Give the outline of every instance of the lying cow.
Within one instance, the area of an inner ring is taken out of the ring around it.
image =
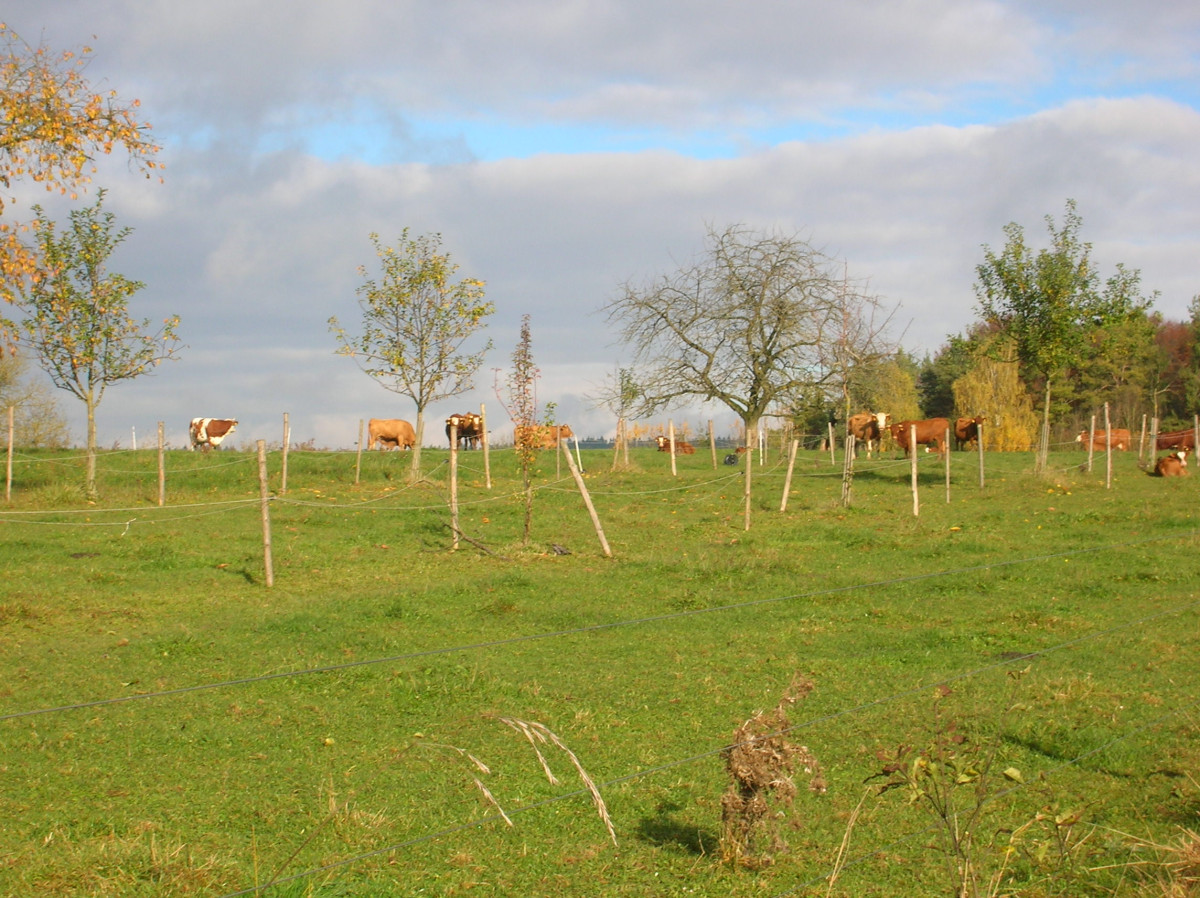
[[[190,443],[193,450],[198,447],[205,451],[218,447],[224,439],[233,433],[238,423],[236,419],[223,419],[198,417],[191,420],[189,428]]]
[[[945,455],[947,448],[946,440],[950,422],[945,418],[933,418],[917,421],[909,420],[890,425],[888,429],[893,439],[904,451],[907,457],[910,453],[910,440],[913,428],[915,428],[915,441],[917,445],[935,445],[939,455]]]
[[[847,434],[854,436],[856,443],[865,443],[867,456],[870,457],[873,450],[879,446],[883,429],[886,428],[888,415],[884,413],[861,413],[850,416],[847,422]]]
[[[965,447],[978,444],[979,426],[984,423],[984,416],[977,416],[973,417],[961,417],[956,420],[954,430],[954,435],[957,447],[960,451]]]
[[[1183,476],[1188,476],[1186,456],[1188,449],[1178,449],[1160,458],[1156,462],[1152,476],[1164,477]]]
[[[466,413],[450,416],[446,422],[446,435],[449,442],[452,426],[456,428],[457,437],[460,448],[471,449],[477,448],[481,445],[484,424],[482,415],[474,413]]]
[[[569,425],[518,425],[515,429],[515,443],[518,448],[545,449],[555,448],[561,440],[570,438],[574,435]]]
[[[1131,438],[1129,429],[1121,429],[1113,428],[1107,431],[1103,429],[1097,429],[1091,442],[1092,450],[1105,449],[1110,445],[1114,450],[1128,450],[1131,444]],[[1085,449],[1089,443],[1090,432],[1085,429],[1076,439]]]
[[[1176,449],[1195,450],[1195,432],[1193,428],[1185,430],[1160,433],[1156,435],[1156,449]]]
[[[686,441],[675,439],[674,444],[675,454],[693,455],[695,451],[694,446]],[[671,441],[669,437],[665,436],[657,436],[655,438],[659,452],[669,452],[671,449]]]
[[[371,418],[368,424],[368,449],[374,449],[378,443],[380,449],[410,449],[415,445],[416,439],[415,432],[410,422],[402,419],[377,419]]]

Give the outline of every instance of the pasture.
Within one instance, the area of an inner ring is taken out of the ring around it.
[[[1198,659],[1200,611],[1196,478],[1153,479],[1137,468],[1135,453],[1118,453],[1107,490],[1102,456],[1089,474],[1078,450],[1051,453],[1052,476],[1033,478],[1031,454],[991,454],[982,490],[974,452],[954,453],[949,503],[936,456],[921,459],[921,515],[913,516],[908,463],[892,454],[858,462],[850,507],[841,506],[841,469],[824,454],[800,452],[785,513],[779,510],[785,470],[775,457],[753,469],[752,527],[743,528],[742,466],[713,468],[700,448],[671,467],[666,453],[636,449],[631,470],[610,471],[611,452],[584,451],[585,480],[614,556],[605,559],[572,477],[545,451],[536,472],[532,543],[521,545],[523,509],[515,452],[492,452],[492,489],[484,485],[480,452],[459,455],[461,547],[450,551],[447,451],[425,450],[426,482],[409,487],[404,453],[367,453],[356,485],[354,453],[291,452],[286,493],[270,502],[274,587],[265,587],[256,461],[252,452],[167,453],[167,506],[158,507],[155,452],[102,452],[97,506],[80,502],[81,456],[46,452],[17,456],[12,501],[0,516],[0,665],[4,701],[0,718],[0,894],[68,896],[707,895],[949,895],[966,864],[981,895],[1154,895],[1171,847],[1200,826]],[[818,759],[826,790],[814,793],[798,769],[796,799],[743,864],[722,862],[722,796],[730,784],[722,754],[748,717],[776,706],[797,676],[813,689],[786,709],[789,739]],[[574,763],[566,747],[602,795],[615,846]],[[938,795],[964,814],[956,834],[930,803]],[[559,783],[550,783],[533,748],[537,724],[555,737],[537,746]]]

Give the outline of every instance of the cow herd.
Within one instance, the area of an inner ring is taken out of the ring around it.
[[[947,417],[889,423],[887,413],[865,412],[849,416],[846,434],[864,446],[868,457],[880,448],[883,432],[889,433],[894,443],[910,455],[914,446],[932,447],[941,455],[946,454],[948,435],[952,433],[958,449],[978,445],[980,428],[985,419],[981,416],[957,418],[952,429]],[[1153,475],[1166,477],[1187,475],[1187,453],[1195,451],[1195,429],[1187,429],[1156,434],[1155,450],[1170,450],[1166,456],[1157,459]],[[417,437],[413,425],[402,419],[372,419],[368,423],[368,449],[412,449]],[[191,420],[189,430],[191,448],[209,451],[233,433],[238,423],[236,419],[198,417]],[[482,415],[473,413],[450,415],[445,424],[448,442],[456,439],[459,449],[481,449],[485,439],[485,423]],[[574,436],[570,426],[564,425],[518,425],[514,432],[515,444],[520,448],[549,449]],[[1133,442],[1129,429],[1109,428],[1079,433],[1076,442],[1094,449],[1128,450]],[[695,454],[694,445],[684,440],[674,439],[674,453],[684,455]],[[672,451],[672,441],[668,436],[656,436],[658,451]]]

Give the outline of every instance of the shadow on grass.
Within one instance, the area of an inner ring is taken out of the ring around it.
[[[701,856],[708,854],[717,846],[720,837],[714,831],[684,823],[677,819],[675,815],[684,808],[681,804],[670,802],[662,802],[658,806],[653,817],[642,818],[638,827],[638,834],[643,840],[662,847],[674,846],[694,855]]]

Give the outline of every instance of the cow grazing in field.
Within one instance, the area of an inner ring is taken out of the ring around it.
[[[402,419],[377,419],[371,418],[368,424],[368,449],[375,449],[377,444],[382,449],[410,449],[415,445],[416,439],[415,432],[410,422]]]
[[[694,454],[695,450],[693,445],[683,440],[675,438],[675,453],[689,455]],[[671,442],[670,438],[666,436],[656,436],[655,441],[660,452],[669,452],[671,448],[670,444]]]
[[[192,450],[199,447],[206,452],[219,446],[224,439],[233,433],[238,422],[234,419],[226,419],[200,417],[191,419],[189,433]]]
[[[979,427],[985,420],[983,416],[961,417],[955,420],[954,435],[957,447],[960,451],[965,447],[978,444]]]
[[[856,443],[865,443],[867,456],[870,457],[871,453],[879,446],[883,430],[886,429],[888,415],[884,413],[861,413],[850,416],[847,422],[847,434],[854,436]]]
[[[561,440],[569,439],[574,435],[569,425],[518,425],[515,429],[515,443],[518,448],[545,449],[555,448]]]
[[[1156,449],[1182,449],[1195,451],[1195,432],[1193,428],[1185,430],[1167,432],[1156,434]]]
[[[1188,450],[1184,449],[1178,449],[1160,458],[1156,462],[1152,476],[1164,477],[1183,476],[1189,476],[1186,457]]]
[[[935,445],[939,455],[944,455],[947,450],[946,440],[950,422],[945,418],[933,418],[918,421],[910,420],[890,425],[888,429],[892,437],[904,451],[906,456],[910,454],[911,448],[909,444],[911,433],[911,428],[915,427],[917,445]]]
[[[1128,450],[1131,444],[1131,438],[1129,429],[1121,429],[1113,428],[1108,431],[1097,429],[1090,446],[1094,450],[1110,447],[1116,450]],[[1085,449],[1089,443],[1090,432],[1085,429],[1076,439]]]
[[[450,416],[446,422],[446,435],[449,442],[452,426],[457,427],[457,437],[460,448],[470,449],[479,448],[482,440],[484,423],[482,415],[474,413],[465,413]]]

